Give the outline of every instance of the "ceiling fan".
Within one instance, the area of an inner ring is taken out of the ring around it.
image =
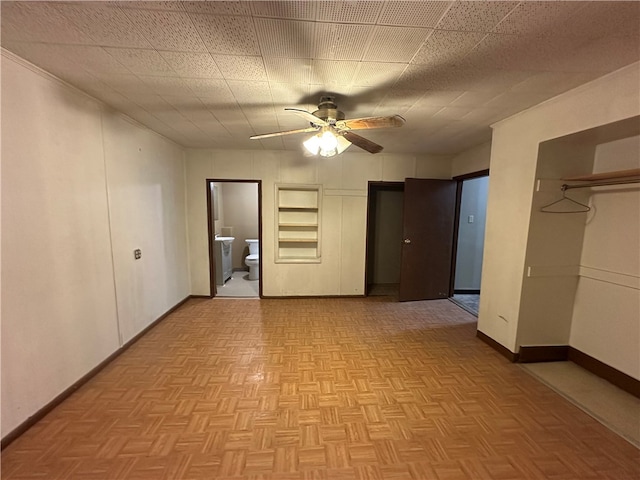
[[[383,147],[353,132],[353,130],[359,130],[394,127],[400,127],[405,123],[405,119],[399,115],[361,118],[346,120],[343,112],[338,109],[333,96],[322,96],[317,110],[312,113],[302,109],[294,108],[285,108],[285,110],[300,116],[307,120],[311,126],[305,128],[258,135],[251,136],[250,139],[261,139],[279,136],[302,133],[316,133],[303,143],[309,152],[315,155],[319,153],[323,156],[331,156],[341,153],[352,144],[357,146],[373,154],[383,151]]]

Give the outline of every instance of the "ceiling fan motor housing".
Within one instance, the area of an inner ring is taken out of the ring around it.
[[[336,121],[343,120],[346,118],[343,112],[338,110],[335,101],[335,97],[331,96],[322,96],[318,106],[318,110],[314,111],[313,115],[331,124],[335,124]]]

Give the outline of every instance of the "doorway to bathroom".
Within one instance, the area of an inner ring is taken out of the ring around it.
[[[210,297],[258,298],[262,296],[262,264],[261,260],[262,242],[261,234],[262,230],[262,186],[260,180],[249,180],[207,179],[207,204],[210,288]]]
[[[477,317],[479,313],[479,307],[484,243],[489,177],[489,169],[453,178],[458,182],[456,208],[456,227],[454,235],[454,253],[453,258],[451,295],[450,300]]]

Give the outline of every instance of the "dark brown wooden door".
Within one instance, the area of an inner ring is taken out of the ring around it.
[[[401,259],[401,270],[399,294],[399,301],[406,301],[448,298],[449,293],[452,258],[456,192],[456,182],[447,180],[421,179],[405,178],[403,215],[404,229]]]

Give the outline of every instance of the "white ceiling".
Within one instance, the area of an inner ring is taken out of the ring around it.
[[[284,107],[298,106],[313,112],[322,94],[335,94],[339,108],[350,118],[395,114],[407,118],[403,128],[358,132],[385,147],[385,152],[453,154],[490,139],[490,124],[640,59],[640,2],[586,1],[297,1],[175,1],[1,2],[2,47],[56,75],[161,134],[187,147],[298,150],[304,136],[296,135],[249,141],[250,135],[309,126],[301,117],[283,111]]]

